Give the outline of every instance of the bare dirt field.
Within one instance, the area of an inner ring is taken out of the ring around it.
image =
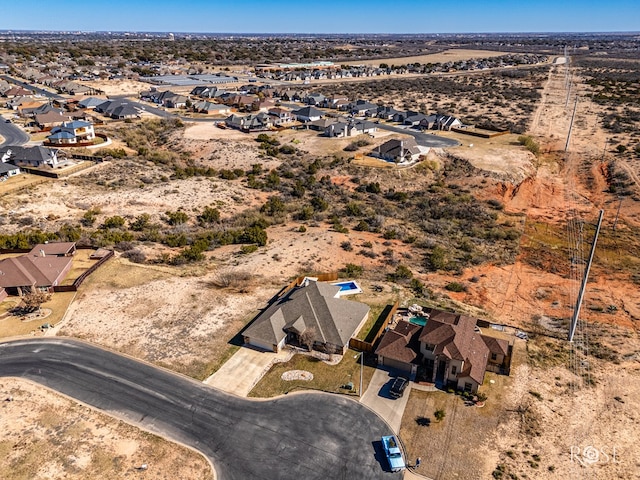
[[[199,454],[187,448],[174,444],[67,399],[33,383],[18,379],[4,378],[0,380],[0,395],[3,401],[0,407],[0,477],[6,480],[117,478],[143,477],[157,480],[178,478],[201,479],[212,479],[213,474],[210,464]],[[148,467],[144,472],[137,468],[146,463]]]
[[[140,92],[147,91],[152,87],[149,83],[130,80],[106,80],[102,81],[87,81],[82,83],[89,87],[101,90],[105,96],[119,96],[123,95],[138,96]]]
[[[462,60],[468,60],[474,58],[488,58],[506,55],[504,52],[481,50],[455,49],[450,49],[439,53],[407,57],[383,58],[371,60],[354,61],[340,62],[346,65],[370,65],[377,66],[381,63],[386,63],[390,65],[403,65],[415,63],[435,63],[454,62]]]

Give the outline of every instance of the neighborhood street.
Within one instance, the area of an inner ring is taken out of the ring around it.
[[[28,134],[18,127],[12,123],[6,123],[4,118],[0,117],[0,136],[4,141],[0,143],[0,147],[7,145],[22,145],[28,142],[30,138]]]
[[[0,375],[24,378],[41,384],[133,424],[197,449],[213,462],[218,480],[282,479],[400,479],[402,474],[390,474],[381,448],[380,436],[391,434],[388,426],[371,411],[349,398],[343,396],[317,393],[292,394],[268,401],[253,401],[227,394],[196,381],[76,340],[57,338],[40,338],[0,343]]]

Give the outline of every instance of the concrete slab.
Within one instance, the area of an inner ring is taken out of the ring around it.
[[[247,347],[242,347],[216,372],[204,381],[204,383],[220,390],[246,398],[251,390],[274,363],[288,361],[294,353],[289,350],[283,350],[278,353],[261,351]]]
[[[388,423],[396,434],[399,433],[402,418],[409,396],[410,390],[412,383],[410,383],[404,393],[403,397],[395,399],[390,396],[389,391],[392,381],[396,377],[396,373],[378,368],[376,369],[367,389],[362,397],[361,402],[373,410]]]

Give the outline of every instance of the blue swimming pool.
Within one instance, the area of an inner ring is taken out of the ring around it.
[[[415,317],[411,317],[409,320],[409,322],[420,326],[425,326],[427,322],[427,319],[424,317],[417,316]]]
[[[362,289],[359,286],[355,281],[347,281],[343,282],[333,283],[332,285],[341,287],[339,293],[338,291],[338,296],[355,294],[362,293]]]

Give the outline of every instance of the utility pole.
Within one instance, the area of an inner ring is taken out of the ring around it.
[[[569,342],[573,342],[576,327],[579,316],[589,274],[595,251],[596,246],[604,214],[604,210],[600,210],[597,226],[592,244],[588,261],[582,281],[577,301],[574,309],[574,313],[570,325],[568,338]]]
[[[569,147],[571,137],[572,129],[574,121],[577,108],[578,99],[576,96],[576,98],[572,115],[567,138],[564,151],[567,152]]]

